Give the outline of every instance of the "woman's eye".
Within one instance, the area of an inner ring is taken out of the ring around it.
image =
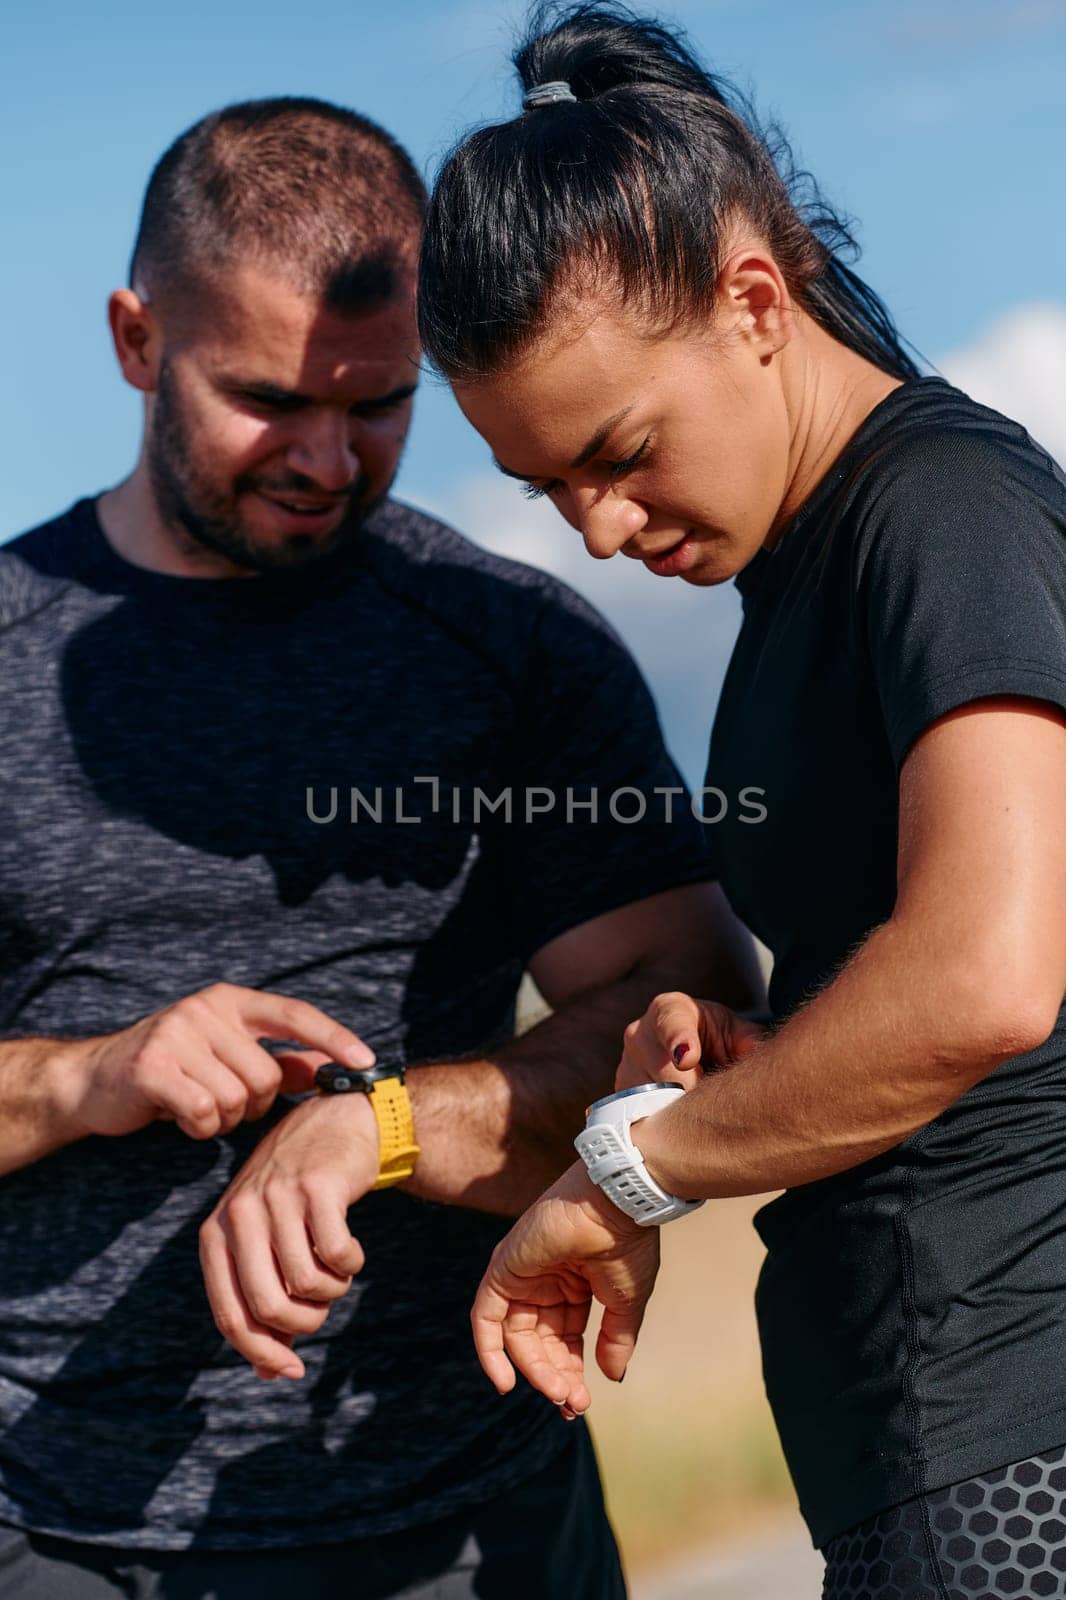
[[[560,485],[556,482],[550,482],[543,485],[539,485],[532,483],[524,483],[521,487],[521,491],[524,497],[530,500],[538,500],[555,492]]]
[[[645,456],[650,442],[650,436],[648,436],[634,453],[622,461],[608,464],[608,477],[613,481],[623,476],[637,466]]]

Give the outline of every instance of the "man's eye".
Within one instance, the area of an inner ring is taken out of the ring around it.
[[[650,436],[648,436],[634,453],[624,460],[616,463],[608,463],[608,477],[613,481],[620,478],[633,469],[645,458],[650,442]]]
[[[298,406],[300,402],[281,396],[266,396],[252,392],[242,393],[238,398],[244,406],[263,414],[284,414],[294,411]]]
[[[537,500],[550,495],[557,491],[561,486],[558,481],[553,480],[545,484],[525,483],[521,485],[521,492],[528,500]]]
[[[407,402],[398,400],[385,403],[361,404],[352,405],[349,409],[349,415],[358,420],[372,420],[390,417],[400,410],[402,405]]]

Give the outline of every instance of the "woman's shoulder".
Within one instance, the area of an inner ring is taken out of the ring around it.
[[[1022,424],[979,402],[940,378],[929,377],[902,384],[882,402],[853,440],[850,478],[854,495],[874,505],[885,498],[909,500],[914,511],[940,510],[950,518],[957,512],[959,494],[968,504],[987,492],[1000,499],[1007,486],[1026,485],[1034,496],[1045,499],[1066,515],[1066,475],[1039,441],[1033,439]]]

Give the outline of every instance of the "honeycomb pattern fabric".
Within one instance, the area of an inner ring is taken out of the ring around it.
[[[927,1494],[881,1512],[830,1541],[824,1549],[827,1564],[823,1600],[1001,1600],[1005,1597],[1066,1597],[1066,1446]]]

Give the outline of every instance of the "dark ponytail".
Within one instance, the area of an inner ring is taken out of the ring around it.
[[[666,330],[694,317],[710,319],[714,314],[723,234],[732,216],[744,216],[768,243],[796,301],[831,335],[891,375],[906,379],[919,373],[881,300],[843,261],[858,254],[848,225],[826,204],[809,175],[795,170],[787,143],[777,130],[762,131],[753,111],[730,85],[705,70],[677,34],[616,4],[538,5],[514,59],[524,91],[554,80],[567,83],[575,99],[524,112],[513,120],[474,132],[455,149],[443,166],[429,207],[420,274],[420,324],[429,358],[452,380],[475,380],[498,370],[527,349],[541,330],[554,292],[599,279]]]

